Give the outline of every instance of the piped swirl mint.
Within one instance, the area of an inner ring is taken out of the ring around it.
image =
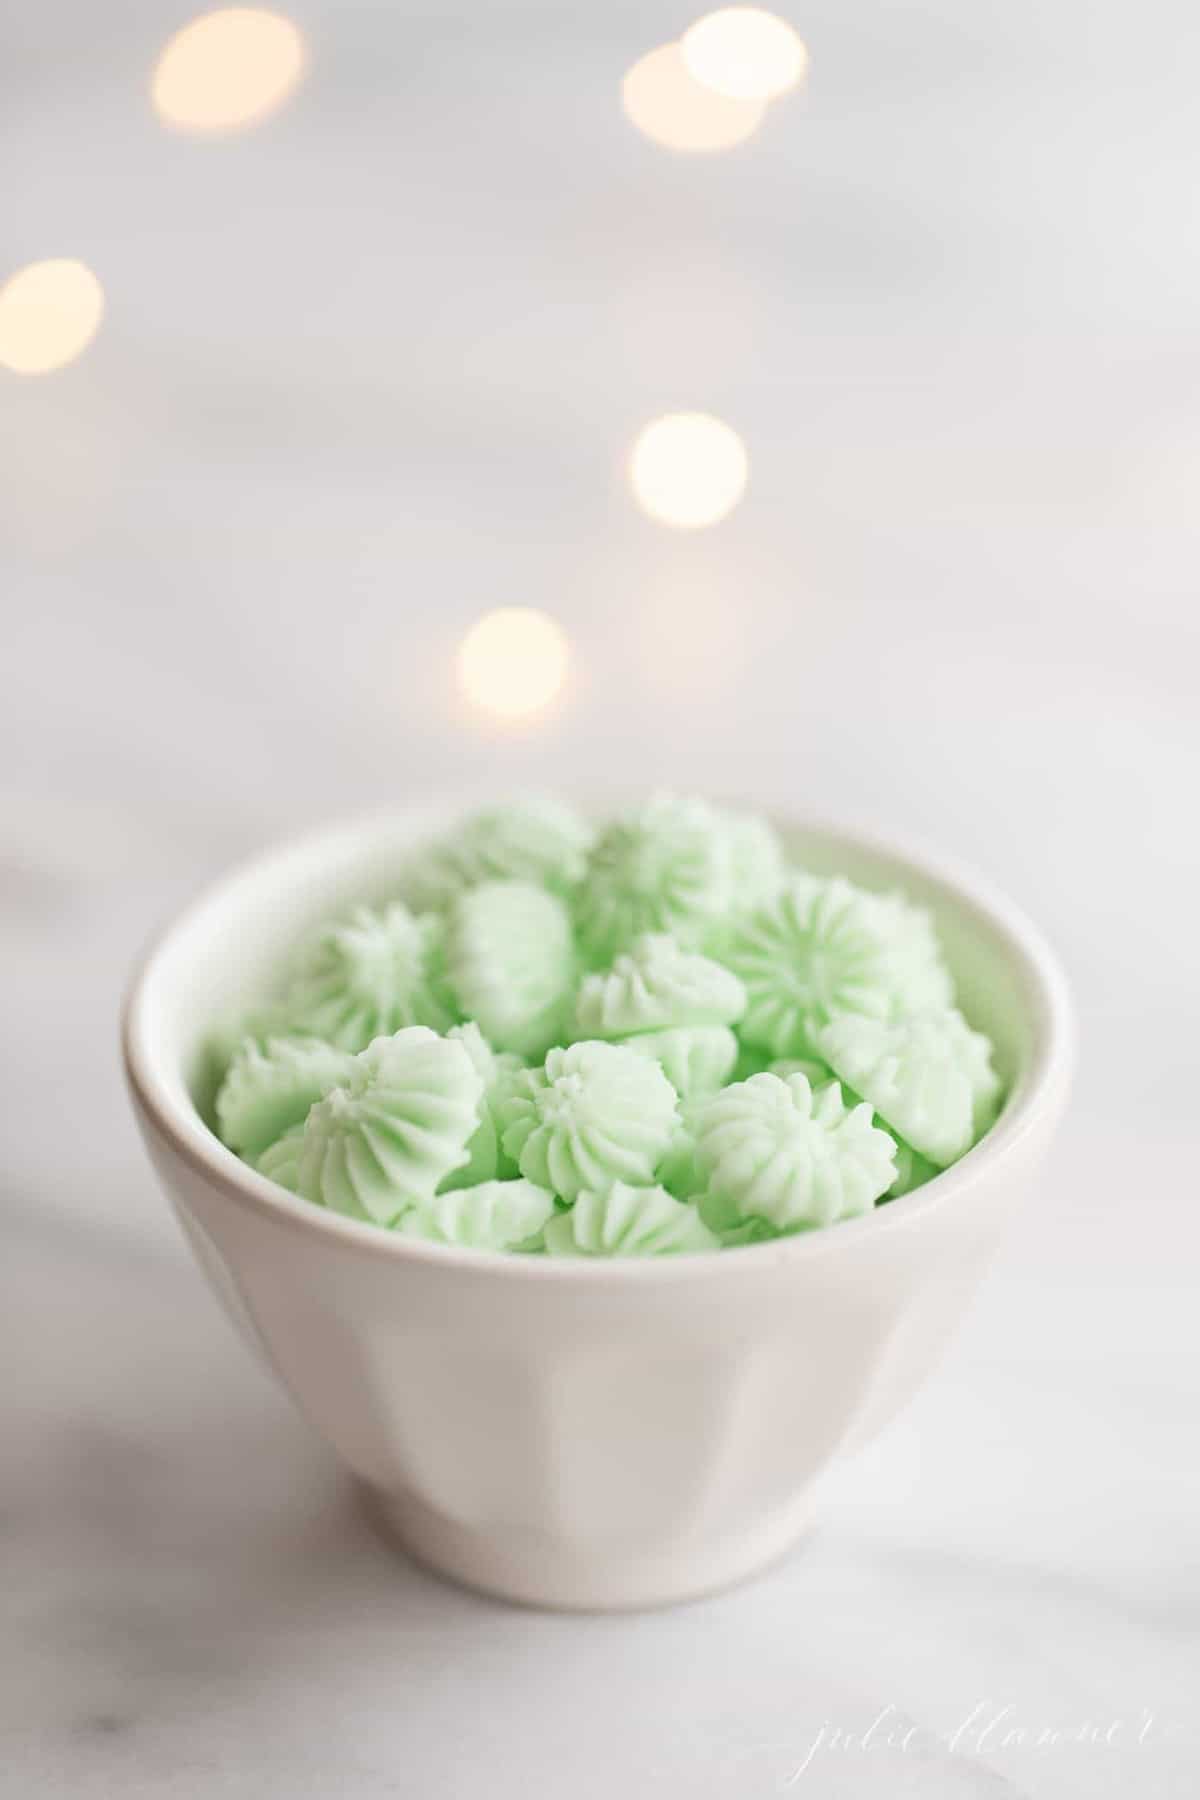
[[[401,880],[406,895],[418,910],[443,907],[465,890],[496,880],[522,880],[564,894],[570,893],[582,878],[595,830],[574,810],[550,798],[534,797],[479,811],[465,819],[459,827],[410,861]]]
[[[296,1187],[303,1197],[350,1216],[389,1226],[412,1206],[431,1199],[447,1175],[468,1161],[468,1143],[476,1128],[483,1084],[464,1046],[419,1026],[376,1040],[355,1059],[348,1079],[311,1108],[305,1123]]]
[[[720,964],[700,954],[683,950],[669,934],[644,934],[605,971],[584,977],[575,1004],[575,1030],[582,1037],[618,1039],[641,1032],[693,1026],[728,1026],[736,1023],[746,1008],[746,993],[741,980]]]
[[[293,1193],[299,1193],[299,1168],[303,1142],[304,1128],[303,1124],[292,1126],[286,1131],[259,1156],[255,1165],[261,1174]]]
[[[463,1014],[474,1021],[495,1048],[537,1058],[565,1037],[577,973],[576,956],[569,912],[561,898],[523,881],[487,882],[462,894],[453,904],[447,918],[445,948],[447,980]]]
[[[948,1009],[915,1015],[894,1023],[853,1016],[834,1020],[820,1032],[820,1047],[836,1074],[853,1088],[912,1148],[940,1167],[960,1158],[991,1121],[1001,1085],[991,1065],[991,1046],[983,1034],[973,1031],[958,1011]]]
[[[492,1251],[541,1250],[543,1228],[556,1210],[553,1195],[523,1179],[483,1181],[478,1185],[436,1195],[433,1199],[420,1202],[402,1216],[397,1227],[399,1234],[431,1242]]]
[[[459,1042],[467,1053],[483,1085],[478,1111],[476,1129],[467,1143],[468,1160],[443,1179],[442,1190],[472,1188],[508,1171],[501,1169],[501,1153],[495,1113],[496,1103],[511,1075],[523,1066],[521,1058],[511,1052],[494,1052],[473,1020],[450,1029],[447,1040]]]
[[[625,1047],[657,1062],[681,1099],[715,1091],[729,1080],[737,1058],[737,1041],[732,1031],[723,1026],[682,1026],[642,1033],[620,1040]]]
[[[550,1256],[658,1256],[719,1249],[717,1236],[705,1225],[695,1207],[675,1199],[661,1187],[633,1187],[619,1181],[601,1192],[582,1191],[570,1211],[551,1217],[544,1230],[545,1249]]]
[[[353,1064],[352,1054],[318,1038],[270,1038],[262,1048],[254,1038],[247,1038],[234,1056],[217,1096],[216,1111],[220,1136],[228,1146],[253,1161],[294,1126],[302,1126],[312,1105],[337,1085],[348,1078]]]
[[[871,1107],[864,1104],[848,1110],[836,1082],[814,1092],[802,1073],[783,1078],[765,1073],[723,1090],[708,1103],[696,1130],[697,1159],[713,1199],[725,1202],[735,1218],[762,1220],[781,1231],[824,1226],[869,1210],[887,1191],[895,1177],[895,1140],[873,1125]]]
[[[319,1038],[355,1053],[375,1039],[414,1024],[445,1032],[458,1016],[441,974],[441,922],[432,916],[417,917],[398,901],[380,910],[357,906],[346,919],[324,928],[301,955],[285,991],[283,1006],[293,1032]]]
[[[731,908],[734,896],[732,847],[721,817],[703,801],[657,793],[640,808],[617,819],[601,831],[592,850],[577,901],[576,916],[582,946],[593,963],[603,966],[646,933],[671,933],[681,946],[695,946]]]
[[[766,1049],[777,1059],[818,1055],[818,1033],[830,1020],[845,1014],[887,1019],[938,1001],[946,990],[946,978],[933,942],[922,933],[912,914],[839,878],[826,880],[795,873],[771,900],[737,924],[723,946],[723,959],[743,980],[749,1000],[738,1031],[746,1043]]]
[[[602,1191],[618,1180],[641,1187],[653,1183],[655,1169],[673,1139],[678,1120],[676,1092],[656,1062],[624,1048],[595,1040],[549,1051],[542,1071],[529,1071],[499,1106],[503,1146],[526,1178],[571,1202],[584,1190]]]

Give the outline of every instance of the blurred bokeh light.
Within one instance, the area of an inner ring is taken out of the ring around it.
[[[622,84],[622,100],[627,117],[644,135],[664,148],[687,152],[710,152],[730,148],[746,140],[755,132],[766,111],[766,101],[732,98],[698,82],[685,67],[679,43],[669,43],[649,52],[629,69]]]
[[[646,426],[636,438],[630,458],[629,473],[634,494],[645,512],[659,522],[684,530],[713,525],[728,515],[742,498],[748,478],[748,459],[742,439],[734,429],[713,415],[696,412],[665,415]]]
[[[809,57],[802,41],[788,22],[758,7],[726,7],[705,16],[688,29],[681,41],[681,57],[686,71],[697,83],[730,100],[765,101],[797,85],[805,73]]]
[[[232,8],[201,15],[182,28],[165,46],[154,72],[150,89],[155,109],[165,123],[181,131],[218,133],[239,130],[256,124],[278,109],[296,88],[306,68],[305,42],[296,26],[287,18],[263,9]]]
[[[474,706],[496,717],[513,721],[531,718],[546,708],[560,693],[566,678],[569,659],[568,639],[561,626],[544,612],[529,608],[516,607],[495,609],[478,620],[464,638],[458,652],[457,667],[461,689]]]
[[[25,374],[47,373],[71,362],[83,352],[97,333],[104,311],[104,294],[99,280],[85,264],[75,259],[53,259],[29,264],[15,273],[0,290],[0,363],[12,371]]]

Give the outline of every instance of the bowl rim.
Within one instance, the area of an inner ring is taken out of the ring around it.
[[[503,798],[490,791],[437,797],[436,804],[395,807],[340,819],[273,842],[206,884],[159,928],[136,963],[125,991],[120,1024],[121,1059],[135,1108],[193,1173],[273,1223],[344,1249],[448,1271],[455,1267],[506,1280],[616,1282],[706,1280],[833,1254],[853,1254],[855,1246],[907,1229],[944,1208],[967,1205],[969,1190],[1018,1159],[1025,1140],[1064,1104],[1076,1057],[1076,1025],[1067,979],[1054,948],[1020,906],[969,867],[915,839],[815,813],[759,806],[753,809],[785,832],[835,839],[900,866],[945,889],[962,909],[985,924],[1024,968],[1035,1016],[1035,1048],[1000,1118],[966,1154],[922,1187],[835,1226],[751,1245],[671,1256],[641,1258],[528,1256],[429,1242],[330,1211],[289,1192],[238,1158],[205,1123],[192,1102],[179,1106],[148,1039],[155,984],[178,939],[221,903],[229,889],[252,882],[279,863],[357,846],[420,818],[436,830],[449,814]],[[598,799],[576,787],[565,797],[586,812],[613,811],[613,796]],[[747,806],[746,800],[712,796],[715,803]]]

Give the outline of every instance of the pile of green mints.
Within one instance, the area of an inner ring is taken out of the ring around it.
[[[831,1225],[912,1190],[963,1155],[995,1119],[1001,1095],[988,1040],[963,1019],[930,915],[898,893],[881,894],[790,866],[775,831],[762,818],[661,793],[597,828],[558,801],[523,801],[478,812],[410,858],[384,904],[355,907],[320,929],[285,965],[275,996],[241,1020],[215,1104],[220,1138],[248,1164],[307,1201],[408,1237],[484,1250],[567,1256],[657,1255],[746,1245]]]

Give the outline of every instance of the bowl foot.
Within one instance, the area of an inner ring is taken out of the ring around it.
[[[430,1509],[412,1495],[391,1493],[360,1481],[358,1491],[373,1523],[413,1559],[437,1574],[469,1589],[525,1606],[568,1611],[613,1611],[657,1608],[698,1599],[749,1579],[782,1558],[812,1526],[807,1498],[765,1524],[731,1539],[682,1543],[668,1551],[638,1552],[623,1548],[577,1544],[513,1525],[472,1529]]]

